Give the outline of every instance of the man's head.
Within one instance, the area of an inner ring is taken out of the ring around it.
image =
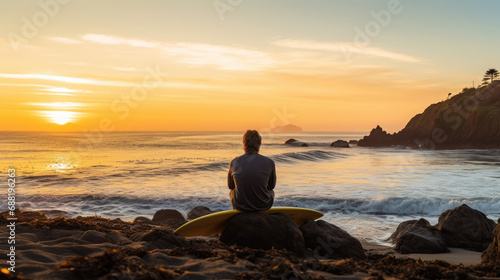
[[[260,135],[256,130],[247,130],[243,137],[243,148],[246,154],[247,153],[258,153],[260,149],[262,137]]]

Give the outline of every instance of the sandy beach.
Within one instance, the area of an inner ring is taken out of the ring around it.
[[[500,277],[499,266],[488,264],[481,264],[480,253],[459,249],[453,249],[448,254],[398,254],[390,247],[366,243],[362,244],[367,256],[366,260],[342,259],[318,259],[309,254],[301,258],[285,250],[268,250],[252,249],[235,245],[229,246],[218,241],[216,235],[197,238],[184,238],[171,232],[178,225],[172,224],[154,224],[145,220],[133,222],[126,222],[119,219],[109,219],[96,216],[69,218],[60,217],[50,218],[39,212],[18,212],[16,228],[16,254],[15,273],[6,274],[6,270],[2,269],[2,279],[379,279],[404,278],[433,279],[439,278],[446,279],[485,277]],[[2,227],[0,242],[7,244],[8,228]],[[3,212],[1,216],[2,222],[6,223],[7,213]]]

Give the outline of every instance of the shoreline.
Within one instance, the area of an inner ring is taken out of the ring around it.
[[[396,251],[392,247],[370,243],[363,240],[359,240],[367,253],[373,253],[385,255],[386,254],[392,254],[398,258],[409,258],[417,260],[418,259],[429,261],[435,261],[439,260],[447,262],[451,264],[459,265],[462,264],[466,266],[471,265],[476,265],[481,263],[481,252],[472,251],[460,248],[450,248],[450,253],[441,253],[431,254],[419,253],[403,254]]]
[[[69,218],[60,217],[48,218],[41,212],[17,212],[18,222],[16,226],[16,273],[20,278],[11,274],[5,276],[11,279],[78,279],[84,276],[94,279],[108,275],[147,275],[153,279],[189,279],[193,277],[200,279],[220,278],[241,279],[280,279],[285,275],[291,275],[295,278],[304,279],[368,279],[375,276],[400,278],[417,277],[419,272],[432,277],[442,278],[447,273],[461,273],[467,268],[467,273],[476,277],[493,276],[500,276],[500,272],[486,264],[476,263],[479,253],[454,248],[451,253],[428,256],[423,254],[402,255],[395,252],[391,247],[373,244],[360,240],[367,256],[366,260],[315,258],[311,253],[301,258],[286,250],[273,249],[269,250],[253,249],[235,245],[229,246],[222,243],[214,236],[185,238],[171,232],[179,225],[172,223],[154,224],[146,218],[130,222],[96,216]],[[0,230],[0,243],[7,244],[7,226]],[[1,212],[0,217],[2,223],[6,223],[7,212]]]

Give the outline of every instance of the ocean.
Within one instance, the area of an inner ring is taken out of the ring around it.
[[[85,135],[81,133],[35,133],[3,132],[0,136],[0,172],[5,182],[5,197],[0,204],[2,211],[7,210],[7,181],[9,168],[16,168],[16,201],[22,210],[44,211],[50,216],[64,215],[70,217],[81,215],[96,215],[130,221],[139,216],[152,217],[158,209],[178,209],[184,215],[195,206],[202,205],[215,210],[231,210],[226,181],[229,161],[243,153],[241,141],[243,132],[115,132],[102,135]],[[309,132],[291,133],[264,132],[261,153],[276,162],[277,178],[275,206],[305,207],[323,212],[325,220],[368,242],[387,245],[387,239],[400,222],[411,219],[425,218],[436,224],[440,213],[465,203],[495,220],[500,217],[500,150],[414,150],[401,147],[370,148],[353,145],[349,148],[334,148],[329,145],[337,139],[349,140],[362,138],[362,133]],[[310,147],[292,147],[284,144],[290,137],[308,143]]]

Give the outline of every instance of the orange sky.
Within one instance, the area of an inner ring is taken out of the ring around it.
[[[66,4],[52,0],[52,6],[44,7],[36,1],[13,1],[2,11],[1,32],[8,35],[0,38],[0,98],[0,131],[78,131],[99,129],[173,131],[197,130],[227,131],[251,128],[263,130],[292,122],[307,131],[367,131],[379,124],[390,132],[401,130],[409,119],[432,103],[440,101],[450,92],[457,93],[463,88],[479,81],[484,70],[499,65],[487,53],[492,46],[485,46],[490,39],[487,22],[463,23],[460,18],[467,15],[471,7],[464,7],[440,18],[439,10],[449,8],[440,4],[433,6],[426,21],[418,17],[430,4],[401,1],[397,13],[389,9],[386,1],[356,1],[350,4],[345,1],[319,1],[318,7],[309,7],[306,1],[291,4],[281,1],[271,4],[248,1],[222,13],[210,3],[206,5],[168,1],[144,5],[131,1],[71,1]],[[370,25],[378,27],[364,44],[359,44],[359,31]],[[375,15],[390,15],[390,21],[377,23]],[[472,14],[489,13],[487,7],[476,7]],[[472,46],[464,39],[473,37],[477,46]],[[346,16],[347,11],[356,12],[350,17]]]

